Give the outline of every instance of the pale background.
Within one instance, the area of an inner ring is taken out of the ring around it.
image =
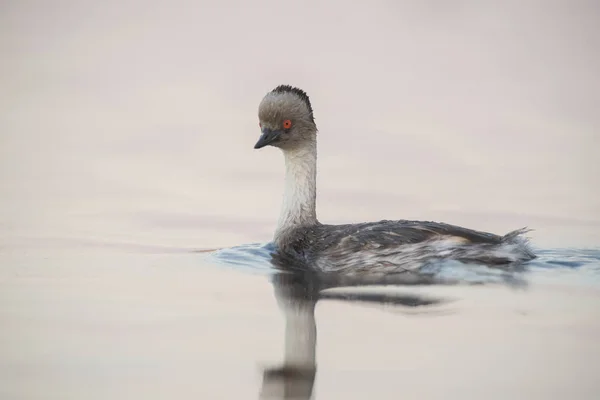
[[[238,1],[2,1],[0,8],[0,153],[0,235],[12,245],[48,243],[48,239],[204,248],[270,240],[280,205],[283,175],[283,159],[275,148],[256,152],[252,147],[259,134],[256,110],[262,96],[281,82],[299,86],[311,96],[320,133],[318,214],[322,222],[343,222],[396,218],[441,220],[500,233],[527,225],[537,230],[532,235],[539,246],[596,246],[600,239],[599,153],[600,117],[600,7],[594,1],[416,1],[322,2]]]
[[[440,220],[499,233],[524,226],[534,227],[534,244],[540,247],[595,246],[600,243],[599,149],[600,113],[600,7],[596,1],[297,1],[0,1],[0,398],[13,399],[241,399],[258,397],[263,367],[282,362],[283,320],[267,278],[210,263],[202,254],[179,251],[270,241],[278,215],[283,187],[283,161],[277,149],[252,150],[259,133],[256,111],[263,94],[282,83],[300,86],[311,96],[320,133],[318,214],[323,222],[349,222],[401,218]],[[438,313],[411,315],[338,303],[319,303],[316,399],[483,399],[598,399],[600,348],[598,263],[577,269],[547,268],[547,280],[534,273],[529,290],[479,288],[423,289],[454,299]]]

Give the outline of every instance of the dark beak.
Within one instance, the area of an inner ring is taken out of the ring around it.
[[[277,130],[272,130],[267,128],[263,128],[262,130],[262,134],[257,142],[254,147],[255,149],[259,149],[268,145],[272,143],[278,139],[282,132],[283,131]]]

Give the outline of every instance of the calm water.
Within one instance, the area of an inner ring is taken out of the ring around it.
[[[323,288],[310,277],[276,273],[268,265],[264,247],[257,245],[226,249],[213,253],[117,250],[101,246],[95,248],[72,246],[68,249],[4,250],[2,254],[0,312],[3,328],[0,334],[0,385],[3,398],[166,398],[171,396],[210,398],[285,398],[281,393],[297,393],[300,397],[357,399],[369,396],[392,400],[400,394],[410,398],[565,398],[594,399],[598,392],[600,269],[600,252],[591,250],[548,250],[519,277],[510,281],[481,270],[465,272],[452,265],[450,275],[466,279],[466,285],[439,286]],[[296,364],[310,365],[312,353],[317,372],[289,367]]]
[[[285,393],[318,399],[507,399],[597,399],[600,392],[600,196],[598,192],[600,105],[600,9],[592,2],[447,3],[413,2],[316,3],[176,1],[6,2],[0,8],[0,310],[0,399],[155,399],[170,398],[233,399],[283,397]],[[252,150],[258,135],[256,108],[263,94],[282,82],[301,86],[311,97],[319,130],[318,216],[324,223],[339,223],[398,218],[437,220],[501,234],[527,225],[540,257],[516,274],[446,264],[437,270],[438,278],[457,280],[455,285],[343,287],[311,277],[276,273],[267,256],[281,201],[283,162],[276,149]],[[284,29],[273,28],[286,19],[295,21]]]

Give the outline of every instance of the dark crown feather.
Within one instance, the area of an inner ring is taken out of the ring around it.
[[[280,85],[271,91],[273,93],[292,93],[301,99],[306,105],[309,111],[310,117],[312,122],[314,123],[313,109],[312,108],[309,97],[306,92],[299,88],[288,85]]]

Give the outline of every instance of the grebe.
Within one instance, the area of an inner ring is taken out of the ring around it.
[[[275,252],[273,257],[297,263],[321,272],[340,272],[346,274],[379,273],[384,274],[416,270],[438,260],[455,260],[460,262],[499,266],[518,265],[535,257],[524,235],[528,229],[519,229],[502,236],[442,223],[428,221],[386,220],[364,223],[337,225],[322,224],[317,219],[316,208],[317,130],[309,97],[303,90],[287,85],[280,85],[265,95],[259,106],[258,112],[261,135],[254,148],[258,149],[268,146],[279,147],[283,152],[286,166],[284,197],[279,220],[274,236]]]

